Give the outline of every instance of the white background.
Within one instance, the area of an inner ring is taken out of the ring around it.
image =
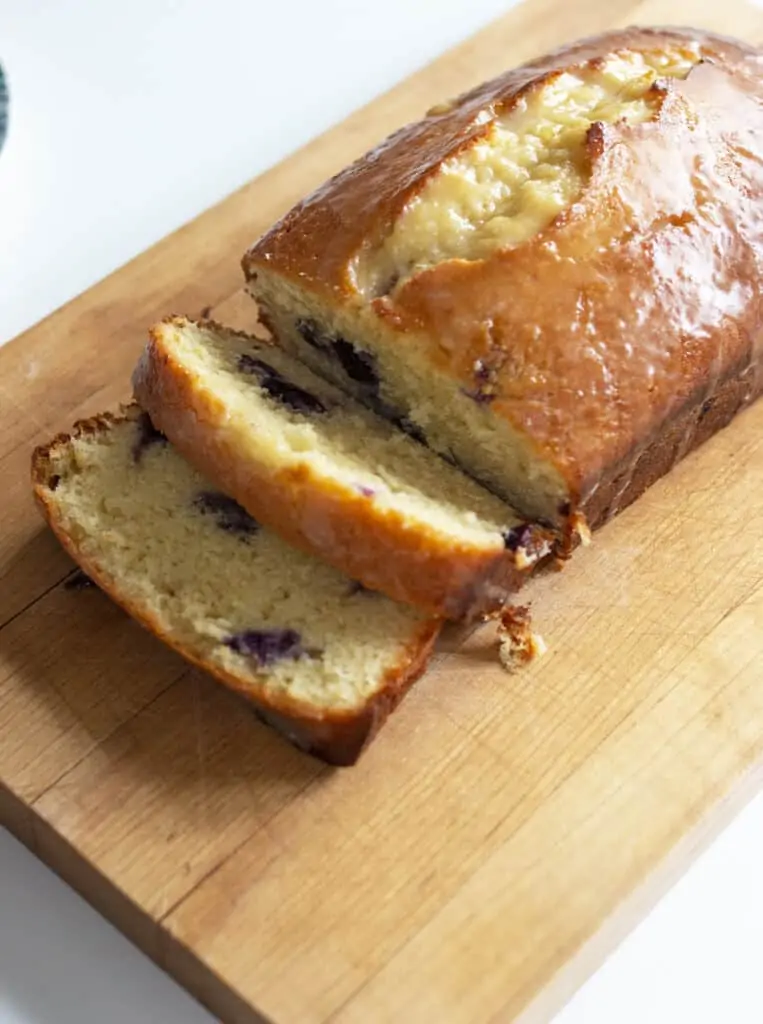
[[[509,0],[280,0],[270,3],[248,0],[0,0],[0,57],[11,81],[11,134],[0,159],[0,344],[45,314],[510,6]],[[763,801],[761,797],[724,834],[558,1017],[557,1024],[681,1024],[688,1021],[739,1024],[763,1022]],[[201,1024],[212,1019],[12,839],[0,829],[0,1023],[9,1024]]]

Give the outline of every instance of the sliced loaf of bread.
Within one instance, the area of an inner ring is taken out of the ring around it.
[[[299,747],[333,764],[351,764],[424,668],[440,624],[417,611],[368,592],[332,568],[287,546],[277,535],[265,529],[232,500],[218,491],[178,454],[135,405],[118,418],[106,415],[77,424],[72,434],[57,437],[33,456],[33,486],[36,497],[56,536],[83,570],[118,604],[179,653],[248,699],[262,718]]]
[[[284,347],[368,405],[413,420],[431,448],[453,454],[468,472],[528,516],[553,522],[573,535],[583,516],[592,530],[611,519],[763,392],[763,321],[760,310],[763,281],[763,85],[761,49],[699,29],[631,27],[573,41],[432,108],[296,203],[243,257],[244,271],[261,317]]]
[[[368,587],[436,615],[458,620],[494,610],[522,585],[529,569],[551,551],[552,533],[520,518],[502,501],[386,419],[374,414],[279,348],[249,336],[204,323],[173,317],[156,326],[133,377],[136,400],[182,455],[259,520],[296,547],[317,556]]]

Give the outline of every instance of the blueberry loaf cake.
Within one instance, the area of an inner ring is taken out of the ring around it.
[[[552,534],[519,519],[503,502],[388,421],[371,412],[275,346],[212,324],[171,317],[157,326],[133,376],[135,399],[180,453],[221,490],[235,498],[247,511],[290,543],[325,560],[366,587],[439,616],[464,620],[497,609],[521,584],[529,569],[551,550]]]
[[[131,615],[185,657],[248,699],[262,718],[298,746],[333,764],[352,764],[423,669],[439,629],[437,620],[367,591],[333,569],[287,546],[185,462],[136,406],[130,406],[121,417],[103,416],[78,424],[70,436],[60,436],[33,454],[33,492],[56,535],[84,572]]]
[[[244,255],[243,268],[263,319],[287,349],[371,407],[412,425],[431,448],[448,456],[526,516],[560,527],[583,515],[594,528],[627,505],[689,451],[725,424],[761,391],[761,274],[763,266],[763,65],[759,52],[736,41],[693,30],[630,29],[580,41],[474,89],[401,130],[297,205]]]

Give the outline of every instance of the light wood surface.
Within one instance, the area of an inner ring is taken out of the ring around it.
[[[697,24],[763,40],[763,13],[737,1],[531,0],[87,292],[0,352],[0,819],[226,1021],[324,1022],[435,1021],[448,1024],[547,1019],[756,787],[763,748],[763,532],[763,405],[751,409],[597,536],[564,572],[537,579],[527,593],[551,652],[528,670],[510,677],[497,666],[490,629],[461,642],[447,638],[434,664],[354,770],[332,771],[297,753],[255,721],[236,699],[162,648],[94,590],[74,594],[60,585],[70,565],[36,515],[29,493],[28,464],[32,445],[129,395],[128,376],[152,320],[169,312],[196,313],[209,304],[217,317],[245,327],[253,312],[241,295],[238,259],[250,241],[300,195],[426,106],[569,38],[632,22]]]

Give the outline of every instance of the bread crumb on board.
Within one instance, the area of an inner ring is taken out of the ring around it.
[[[542,636],[533,630],[530,610],[527,606],[511,605],[503,609],[498,618],[498,636],[500,661],[505,670],[512,673],[518,671],[522,666],[531,662],[544,655],[548,648]]]

